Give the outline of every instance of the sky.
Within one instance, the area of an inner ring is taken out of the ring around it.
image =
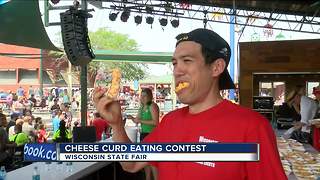
[[[140,51],[159,52],[173,52],[175,47],[176,42],[175,38],[178,34],[190,31],[197,28],[203,28],[203,22],[185,19],[180,19],[180,24],[178,28],[173,28],[170,23],[165,27],[161,27],[158,21],[159,17],[155,15],[153,25],[146,24],[145,19],[146,15],[143,13],[143,23],[137,26],[134,22],[134,15],[131,15],[126,23],[120,21],[120,13],[115,21],[110,21],[108,17],[111,10],[102,9],[102,10],[95,8],[95,12],[90,12],[93,16],[93,18],[88,19],[88,29],[93,32],[102,27],[106,27],[111,30],[120,33],[127,34],[129,38],[133,39],[138,43]],[[287,31],[274,30],[273,36],[269,38],[263,37],[263,29],[259,28],[246,27],[240,41],[250,41],[253,34],[256,33],[260,34],[260,40],[274,40],[276,35],[280,33],[284,35],[286,39],[307,39],[320,38],[320,35],[304,33],[298,33]],[[207,28],[214,30],[216,32],[228,42],[229,42],[229,24],[225,24],[212,22],[208,22]],[[161,65],[149,64],[149,74],[162,75],[167,74],[171,72],[167,65]],[[57,39],[57,32],[61,31],[60,26],[51,26],[46,28],[48,35],[54,43]],[[59,21],[59,13],[64,11],[50,11],[50,22],[54,22]],[[71,6],[72,1],[62,1],[59,3],[65,3]],[[43,13],[43,2],[40,1],[40,8]],[[240,37],[236,34],[236,43]],[[88,6],[89,10],[94,6]]]

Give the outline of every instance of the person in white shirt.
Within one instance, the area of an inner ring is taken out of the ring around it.
[[[294,127],[295,129],[296,130],[292,133],[291,138],[296,140],[302,143],[307,143],[312,144],[311,129],[311,125],[310,120],[312,120],[315,116],[318,108],[317,105],[316,101],[309,97],[305,96],[301,96],[300,108],[301,120],[300,122],[295,123]]]
[[[22,132],[28,135],[28,136],[31,141],[31,142],[35,142],[35,130],[33,126],[32,125],[32,118],[30,116],[26,116],[23,118],[24,122],[22,125]]]
[[[317,104],[318,107],[317,112],[315,118],[320,118],[320,85],[318,86],[313,88],[313,95],[315,96],[315,100]]]
[[[301,128],[302,126],[301,131],[305,132],[310,133],[310,120],[311,120],[315,117],[317,110],[317,105],[315,101],[311,98],[304,96],[302,96],[301,99],[300,108],[301,106]]]

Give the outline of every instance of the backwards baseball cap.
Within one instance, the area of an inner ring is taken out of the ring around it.
[[[206,29],[199,28],[192,31],[188,33],[184,33],[180,34],[176,37],[177,41],[176,46],[180,43],[184,41],[193,41],[200,44],[203,48],[204,47],[210,51],[210,55],[215,59],[222,58],[226,62],[226,66],[223,72],[220,76],[219,81],[219,86],[220,90],[227,89],[234,89],[236,88],[231,78],[227,69],[227,67],[229,63],[231,54],[231,50],[228,44],[223,38],[213,31]]]

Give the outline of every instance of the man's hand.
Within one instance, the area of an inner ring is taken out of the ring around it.
[[[114,101],[106,96],[104,96],[106,89],[99,88],[95,88],[93,94],[93,101],[96,108],[99,113],[109,124],[112,128],[119,127],[123,126],[123,124],[121,112],[121,108],[119,102],[115,101]]]

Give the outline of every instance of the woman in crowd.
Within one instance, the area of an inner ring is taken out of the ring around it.
[[[140,107],[137,116],[132,120],[136,123],[141,123],[141,128],[140,141],[141,141],[158,125],[159,121],[159,109],[158,105],[154,102],[153,101],[153,97],[151,89],[147,88],[146,88],[142,90],[140,100]],[[143,169],[145,169],[146,179],[147,180],[151,179],[151,171],[153,175],[153,179],[156,179],[157,175],[156,169],[151,166],[148,166]]]
[[[158,125],[159,121],[159,109],[158,105],[154,102],[153,101],[153,97],[152,92],[150,89],[146,88],[142,90],[140,100],[140,107],[137,116],[132,120],[136,123],[141,123],[141,133],[140,137],[141,141],[145,137]]]
[[[19,97],[17,101],[14,102],[12,108],[13,114],[17,114],[19,116],[23,115],[23,113],[25,109],[24,102],[23,104],[24,97]]]

